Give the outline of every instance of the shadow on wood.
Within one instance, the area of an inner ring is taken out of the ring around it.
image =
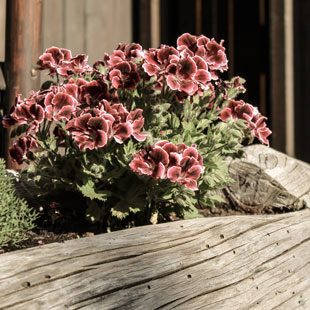
[[[310,211],[306,210],[274,216],[239,216],[197,219],[142,227],[65,242],[64,244],[51,244],[40,247],[0,255],[0,309],[106,309],[157,309],[199,310],[204,309],[310,309],[310,301]]]

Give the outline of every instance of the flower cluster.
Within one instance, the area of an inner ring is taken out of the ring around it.
[[[68,77],[74,74],[80,74],[88,71],[91,68],[87,65],[88,55],[80,54],[74,57],[72,57],[71,51],[67,49],[55,47],[53,47],[46,49],[45,53],[40,56],[37,63],[40,70],[44,70],[48,69],[51,76],[58,74],[62,76]]]
[[[90,66],[87,55],[80,54],[73,57],[70,50],[56,47],[47,48],[37,61],[38,69],[45,70],[53,80],[45,83],[40,91],[31,91],[27,98],[17,96],[15,103],[7,115],[3,117],[2,123],[5,128],[12,128],[11,135],[15,140],[9,150],[10,157],[18,164],[25,162],[29,165],[29,174],[34,174],[40,184],[49,188],[67,189],[77,192],[90,200],[86,218],[105,219],[107,223],[116,223],[111,217],[116,216],[122,220],[132,212],[151,217],[157,212],[180,212],[178,216],[184,216],[181,209],[194,209],[197,202],[212,206],[211,191],[219,189],[229,182],[228,169],[224,169],[227,156],[239,157],[246,137],[250,134],[266,145],[271,132],[266,125],[266,119],[255,107],[235,98],[245,91],[243,78],[236,77],[229,81],[220,80],[220,74],[228,69],[228,62],[223,44],[202,35],[196,36],[186,33],[177,38],[177,47],[162,45],[157,48],[144,49],[137,43],[119,44],[115,50]],[[170,218],[170,214],[162,214],[162,218]]]
[[[221,111],[220,115],[220,119],[225,122],[229,119],[241,119],[246,121],[246,124],[253,136],[257,137],[261,143],[269,145],[268,137],[271,133],[271,130],[267,128],[266,122],[267,118],[261,115],[257,109],[257,108],[241,100],[240,101],[230,100],[227,106]]]
[[[139,141],[144,141],[148,135],[140,132],[144,124],[144,120],[141,109],[137,109],[130,112],[121,104],[115,104],[111,105],[108,101],[103,100],[97,108],[90,109],[86,109],[78,116],[71,119],[66,125],[66,129],[71,135],[81,150],[88,149],[93,149],[96,147],[102,147],[106,145],[108,141],[114,138],[115,141],[121,144],[126,139],[132,136]]]
[[[146,148],[135,153],[134,158],[129,165],[131,169],[141,175],[150,175],[158,179],[168,179],[172,182],[177,182],[184,185],[191,190],[198,190],[197,181],[204,170],[202,157],[198,152],[195,145],[188,147],[183,143],[176,145],[165,140],[156,143],[152,146],[146,147]]]
[[[149,75],[159,77],[159,83],[165,77],[168,86],[172,89],[187,95],[194,95],[202,92],[210,87],[210,81],[219,79],[217,71],[223,72],[228,69],[225,48],[222,46],[223,42],[219,44],[213,39],[212,40],[202,35],[197,37],[186,33],[179,37],[177,41],[177,49],[162,44],[159,49],[151,49],[145,52],[145,62],[142,67]]]

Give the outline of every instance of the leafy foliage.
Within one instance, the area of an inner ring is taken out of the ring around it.
[[[5,163],[4,159],[0,158],[0,248],[9,245],[17,245],[23,240],[27,239],[25,234],[27,232],[35,227],[35,221],[37,218],[37,213],[30,208],[24,200],[15,196],[15,191],[12,177],[7,174],[5,168]]]
[[[121,44],[109,55],[98,61],[91,68],[87,63],[87,55],[72,57],[71,51],[54,47],[47,49],[38,62],[40,69],[49,71],[51,77],[56,78],[37,92],[32,92],[28,98],[22,99],[18,96],[10,114],[3,118],[4,127],[13,127],[12,136],[17,138],[10,150],[11,157],[19,164],[26,162],[28,166],[25,171],[44,191],[77,191],[85,201],[85,216],[91,222],[100,224],[106,231],[136,225],[169,221],[174,216],[181,218],[198,217],[197,204],[211,206],[222,199],[213,192],[224,187],[231,181],[225,161],[229,157],[243,157],[243,143],[257,138],[260,142],[268,144],[267,138],[271,132],[266,126],[265,119],[256,108],[238,99],[239,95],[245,91],[243,78],[236,77],[229,81],[220,80],[219,74],[228,69],[225,49],[222,44],[203,36],[196,37],[185,33],[177,41],[177,48],[162,45],[157,49],[143,50],[139,43]]]

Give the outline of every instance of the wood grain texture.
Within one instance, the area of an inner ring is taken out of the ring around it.
[[[308,278],[310,270],[310,211],[306,210],[277,216],[239,216],[197,219],[136,228],[77,240],[68,241],[63,244],[52,244],[0,255],[0,309],[106,309],[155,309],[199,310],[204,309],[310,309],[310,282]]]
[[[306,207],[310,207],[310,165],[306,163],[297,160],[273,149],[262,145],[254,145],[246,147],[246,158],[238,160],[232,160],[228,161],[230,176],[235,179],[235,182],[227,187],[226,192],[228,198],[236,207],[261,212],[267,209],[274,210],[274,209],[286,211],[289,210],[298,210]]]
[[[130,43],[132,39],[131,28],[132,30],[131,11],[131,0],[91,0],[86,2],[86,20],[85,37],[87,50],[85,52],[89,55],[90,63],[91,64],[98,60],[103,58],[104,53],[110,53],[117,47],[118,43]]]
[[[4,62],[5,60],[5,41],[6,43],[5,37],[5,33],[6,15],[6,0],[0,0],[0,62]]]

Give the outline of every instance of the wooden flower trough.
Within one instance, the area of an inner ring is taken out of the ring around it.
[[[155,310],[250,309],[310,309],[310,214],[309,210],[310,168],[308,164],[299,162],[273,150],[255,145],[247,150],[248,158],[230,163],[232,173],[238,171],[235,175],[236,183],[223,193],[231,203],[240,204],[241,208],[286,208],[286,212],[291,207],[298,211],[276,215],[234,216],[195,219],[135,228],[61,243],[56,243],[0,255],[0,310],[13,309],[27,310],[46,309],[102,309],[106,310],[113,309]]]

